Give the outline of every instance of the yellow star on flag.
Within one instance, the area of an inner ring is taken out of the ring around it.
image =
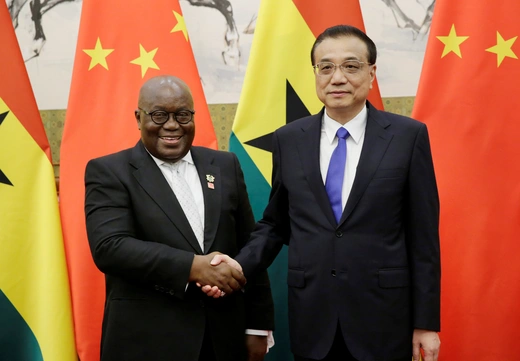
[[[182,15],[174,11],[173,12],[173,13],[177,21],[177,23],[170,33],[176,32],[178,31],[182,31],[187,42],[188,40],[188,34],[184,18]]]
[[[508,40],[504,40],[500,33],[497,30],[497,44],[494,46],[487,49],[486,51],[497,54],[497,68],[500,66],[505,57],[509,57],[511,58],[518,59],[518,58],[511,48],[517,38],[517,36]]]
[[[107,56],[115,50],[113,49],[103,49],[101,42],[98,36],[94,49],[83,49],[84,52],[91,57],[91,59],[89,67],[89,71],[95,66],[99,64],[107,70],[108,70],[108,65],[106,59]]]
[[[469,38],[469,36],[457,36],[454,24],[453,23],[450,32],[448,36],[437,36],[437,40],[438,38],[445,46],[441,58],[442,58],[449,53],[453,52],[461,58],[462,58],[460,47],[461,44]]]
[[[139,44],[140,48],[140,56],[137,58],[131,61],[130,63],[141,66],[141,73],[143,78],[149,68],[156,69],[160,69],[157,65],[153,59],[158,49],[157,47],[149,52],[147,52],[141,44]]]

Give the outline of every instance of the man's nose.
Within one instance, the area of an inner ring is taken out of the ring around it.
[[[341,69],[340,66],[336,66],[332,75],[331,82],[335,84],[340,83],[344,83],[348,82],[348,78],[347,77]]]
[[[168,119],[163,125],[163,127],[173,128],[177,128],[180,126],[178,122],[177,122],[173,113],[169,113],[168,115]]]

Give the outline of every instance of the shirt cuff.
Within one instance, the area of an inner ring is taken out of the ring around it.
[[[267,348],[266,353],[268,353],[270,348],[274,346],[275,345],[273,333],[272,331],[264,330],[246,329],[246,334],[251,335],[263,336],[267,336]]]

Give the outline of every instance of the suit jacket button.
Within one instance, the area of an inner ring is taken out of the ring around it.
[[[204,301],[202,300],[199,301],[201,307],[204,308],[205,304],[204,306]]]
[[[336,270],[334,269],[331,270],[331,275],[334,277],[336,277]]]
[[[336,235],[337,238],[341,238],[343,235],[341,231],[337,231],[335,235]]]
[[[160,287],[159,285],[155,285],[155,290],[159,291]]]
[[[172,297],[175,293],[173,290],[170,290],[169,293]]]

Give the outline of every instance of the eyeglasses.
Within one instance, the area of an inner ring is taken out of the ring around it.
[[[324,76],[329,76],[333,74],[338,66],[342,71],[346,75],[353,75],[358,73],[362,68],[364,64],[373,65],[373,64],[368,63],[355,60],[348,60],[339,65],[331,62],[320,62],[313,66],[314,70],[317,75]]]
[[[195,111],[189,110],[183,110],[176,112],[169,112],[161,110],[157,110],[152,112],[148,112],[142,108],[138,108],[146,114],[150,116],[152,121],[158,125],[162,125],[168,121],[171,113],[173,116],[174,120],[180,124],[186,124],[192,121]]]

